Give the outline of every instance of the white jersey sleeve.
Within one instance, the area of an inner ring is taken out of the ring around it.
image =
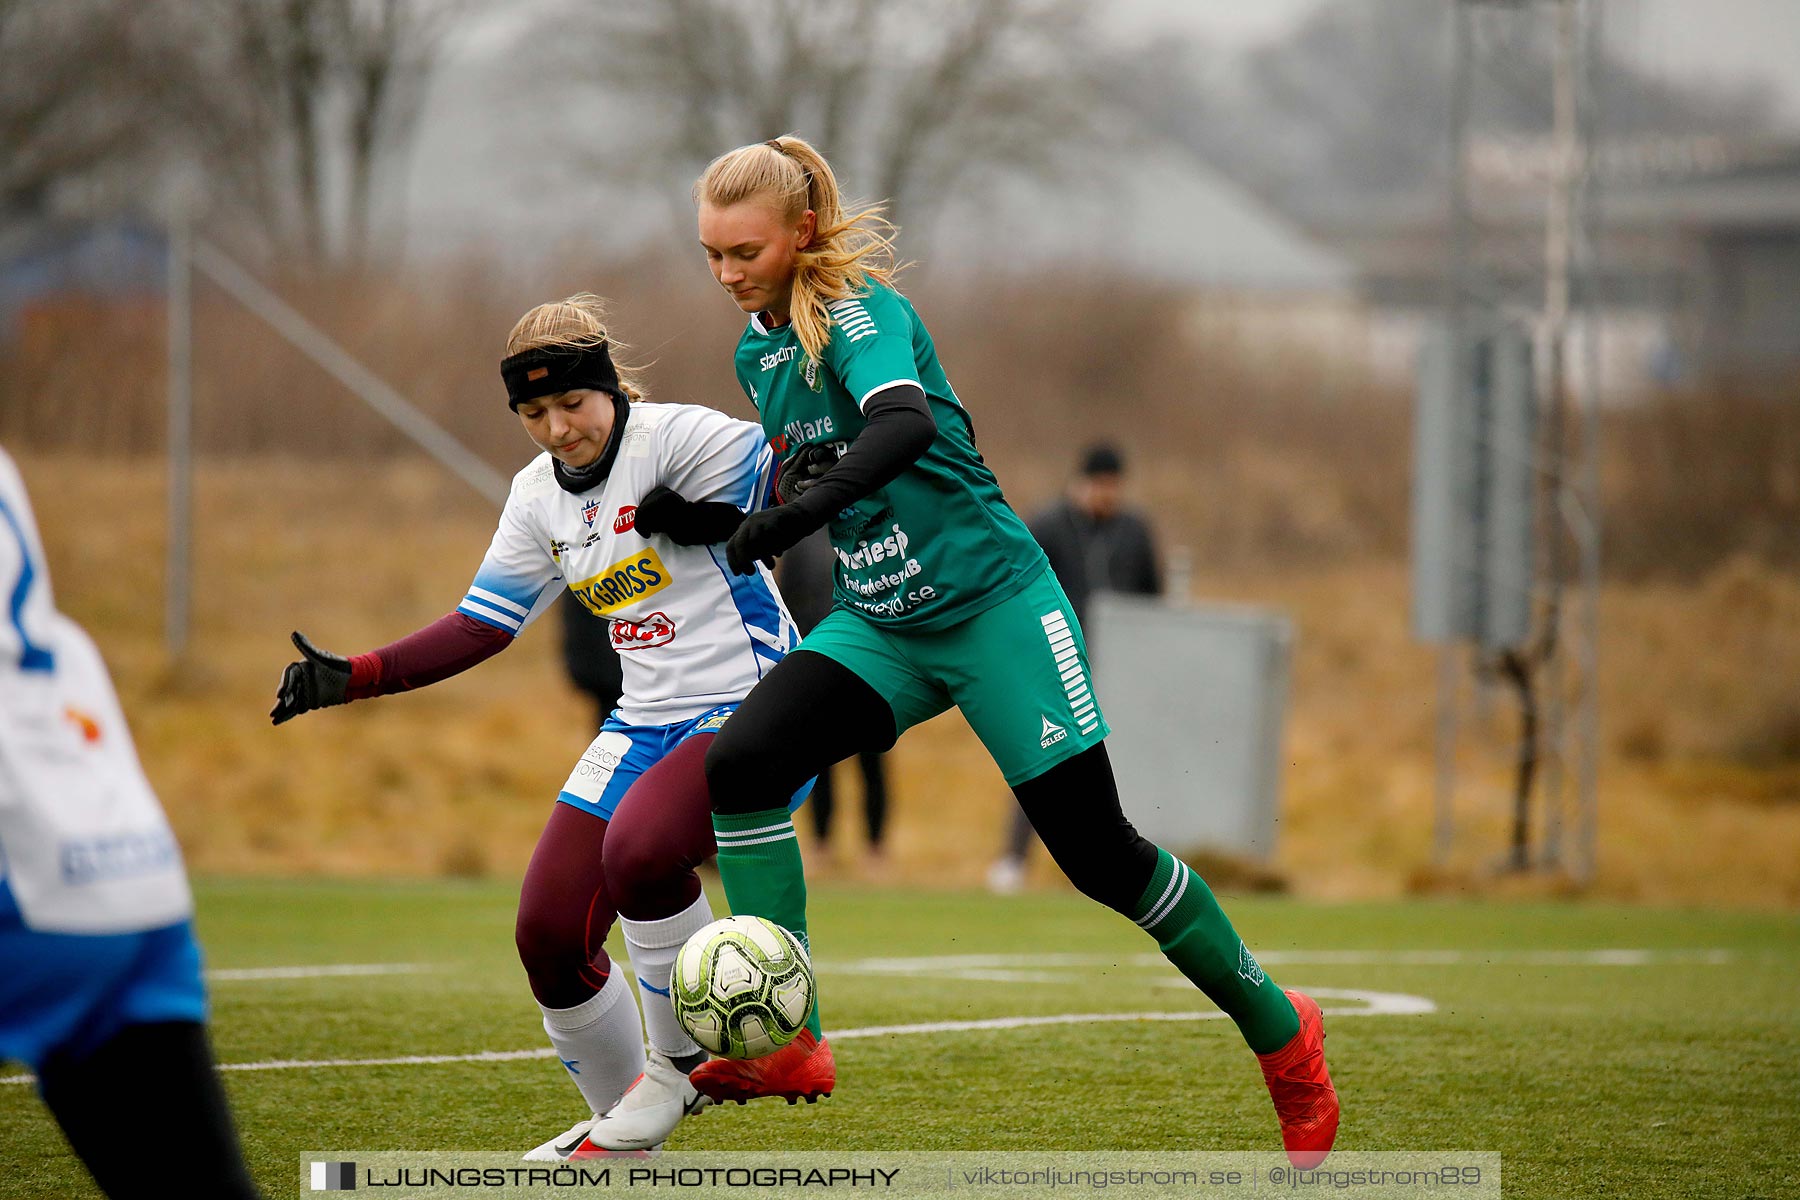
[[[681,405],[658,424],[660,481],[689,501],[727,502],[749,512],[766,507],[772,492],[774,457],[759,426],[698,405]]]
[[[457,611],[516,636],[548,607],[559,592],[552,586],[563,579],[560,562],[561,548],[538,527],[533,502],[546,490],[558,487],[551,472],[550,458],[546,453],[516,476],[486,555]]]

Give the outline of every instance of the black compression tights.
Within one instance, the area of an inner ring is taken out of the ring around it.
[[[888,704],[867,683],[831,658],[801,649],[787,656],[751,692],[716,737],[707,754],[705,768],[714,813],[740,814],[786,807],[795,789],[830,765],[864,750],[886,750],[895,742],[894,718]]]
[[[1022,808],[1055,861],[1082,893],[1130,918],[1157,865],[1158,847],[1140,835],[1123,813],[1105,745],[1101,742],[1012,789]]]
[[[102,1191],[114,1200],[138,1197],[159,1198],[170,1194],[168,1172],[156,1170],[157,1164],[173,1164],[181,1194],[231,1200],[260,1197],[246,1170],[225,1095],[216,1076],[204,1027],[197,1023],[179,1021],[129,1025],[92,1055],[74,1062],[52,1058],[40,1069],[42,1095],[75,1152],[87,1166]]]
[[[714,812],[738,814],[784,808],[796,787],[828,766],[858,752],[889,749],[895,741],[893,711],[873,688],[835,660],[802,649],[788,656],[756,687],[716,738],[705,759]],[[1123,814],[1103,743],[1074,756],[1014,788],[1014,794],[1056,862],[1084,894],[1128,916],[1150,880],[1157,861],[1157,846],[1141,837]]]

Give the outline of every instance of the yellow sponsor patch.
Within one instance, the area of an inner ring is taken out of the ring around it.
[[[598,616],[609,617],[635,602],[668,586],[671,580],[670,573],[654,548],[646,548],[643,552],[613,564],[591,578],[569,584],[570,590],[585,607]]]

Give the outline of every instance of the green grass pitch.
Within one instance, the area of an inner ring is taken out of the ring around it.
[[[1418,998],[1430,1012],[1331,1015],[1367,1002],[1327,999],[1328,1054],[1344,1106],[1341,1149],[1500,1151],[1508,1196],[1800,1197],[1800,919],[1790,916],[1567,905],[1353,904],[1234,898],[1226,906],[1274,976],[1288,986]],[[813,1108],[769,1102],[706,1112],[679,1130],[671,1149],[1278,1149],[1277,1127],[1253,1059],[1226,1020],[1066,1024],[845,1038],[837,1043],[838,1092]],[[351,964],[411,964],[409,973],[213,980],[214,1036],[220,1061],[233,1064],[535,1051],[547,1046],[510,942],[516,889],[509,885],[211,881],[198,887],[200,929],[212,970]],[[1129,923],[1069,893],[1013,897],[814,888],[813,937],[827,1031],[1034,1015],[1211,1011]],[[296,1156],[308,1148],[527,1150],[579,1117],[579,1098],[552,1057],[433,1064],[309,1066],[232,1072],[225,1076],[255,1173],[271,1197],[292,1194]],[[28,1085],[0,1084],[0,1197],[95,1195]]]

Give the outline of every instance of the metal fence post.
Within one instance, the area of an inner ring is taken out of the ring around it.
[[[165,591],[165,641],[171,661],[179,661],[185,653],[189,637],[191,599],[192,491],[192,325],[190,235],[185,222],[177,222],[169,229],[166,294],[168,379],[167,414],[167,549]]]

